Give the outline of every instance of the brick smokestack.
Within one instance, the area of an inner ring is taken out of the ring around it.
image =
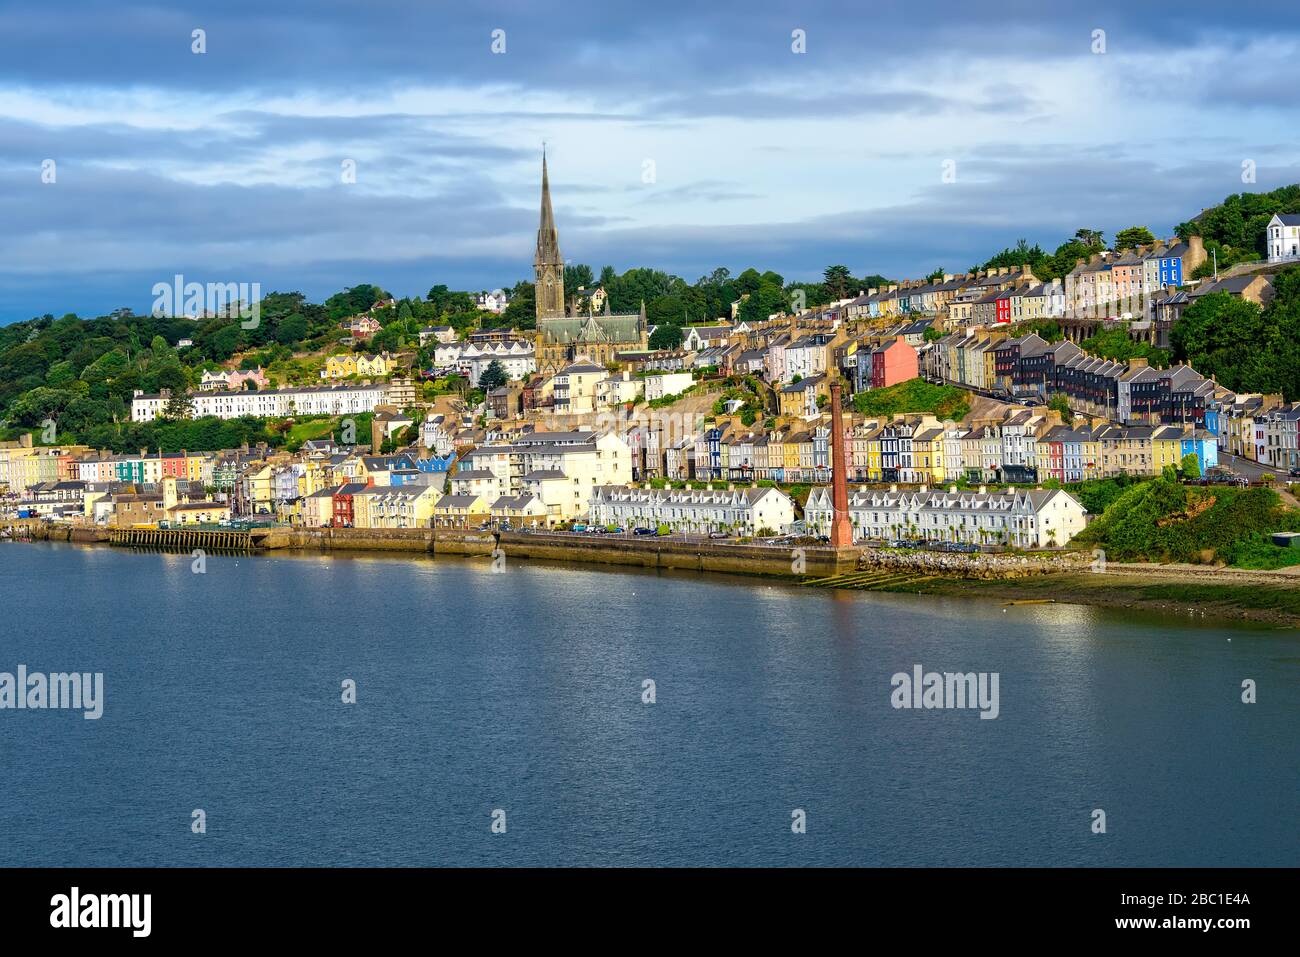
[[[832,546],[837,548],[852,546],[852,530],[848,512],[847,473],[841,402],[841,383],[837,377],[831,383],[832,437],[832,451],[833,515],[830,538]]]

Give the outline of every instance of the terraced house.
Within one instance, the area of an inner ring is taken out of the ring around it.
[[[697,533],[722,532],[750,536],[783,532],[795,521],[793,500],[779,489],[729,485],[727,489],[691,488],[689,484],[685,489],[634,488],[626,486],[601,486],[593,491],[591,502],[591,519],[594,523],[628,528],[665,526],[672,531]]]
[[[855,541],[888,541],[900,539],[953,542],[978,545],[1006,545],[1025,548],[1044,548],[1064,545],[1086,526],[1086,509],[1064,490],[1019,490],[993,493],[982,487],[977,491],[961,491],[954,485],[945,491],[924,488],[912,491],[863,489],[852,490],[849,500],[849,515]],[[820,486],[812,490],[805,511],[805,525],[819,534],[828,534],[833,514],[831,488]]]

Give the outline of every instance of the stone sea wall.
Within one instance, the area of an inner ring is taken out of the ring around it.
[[[1088,553],[1075,552],[1047,553],[1030,555],[945,553],[922,550],[866,550],[858,558],[857,566],[859,570],[874,569],[908,571],[966,579],[1012,579],[1059,573],[1088,571],[1092,559]]]

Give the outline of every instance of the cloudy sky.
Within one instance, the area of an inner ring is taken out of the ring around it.
[[[150,305],[152,285],[179,273],[198,282],[261,282],[263,291],[297,289],[316,299],[358,282],[375,282],[398,294],[422,294],[436,282],[467,289],[493,288],[531,275],[541,144],[546,141],[563,252],[573,262],[663,268],[692,281],[717,266],[773,268],[788,278],[814,278],[830,262],[906,279],[942,266],[958,271],[1023,237],[1052,248],[1081,225],[1113,232],[1139,222],[1161,233],[1230,193],[1300,182],[1300,10],[1294,0],[1272,3],[1095,4],[1073,13],[1036,2],[782,3],[449,2],[226,0],[208,3],[63,0],[57,5],[0,3],[0,321]],[[207,52],[193,53],[195,29],[204,31]],[[1256,182],[1242,184],[1246,161],[1254,163]]]

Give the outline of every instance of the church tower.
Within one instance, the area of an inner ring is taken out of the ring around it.
[[[552,209],[545,152],[543,156],[541,208],[535,259],[535,286],[536,316],[538,320],[566,317],[564,293],[564,261],[559,249],[558,236]]]

